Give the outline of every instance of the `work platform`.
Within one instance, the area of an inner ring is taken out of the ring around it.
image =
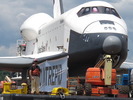
[[[28,95],[18,94],[1,94],[0,96],[0,100],[132,100],[132,98],[120,98],[106,97],[101,97],[87,96],[73,96],[75,95],[70,96],[66,96],[64,97],[58,96],[44,95],[30,95],[26,94]]]

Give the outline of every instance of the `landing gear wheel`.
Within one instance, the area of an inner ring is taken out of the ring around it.
[[[82,84],[78,84],[76,87],[76,94],[79,95],[83,95],[84,93],[84,89]]]
[[[90,83],[85,83],[85,94],[89,96],[91,95],[92,91],[91,89],[92,87]]]

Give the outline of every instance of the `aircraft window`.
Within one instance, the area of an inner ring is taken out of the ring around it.
[[[79,17],[90,13],[90,7],[85,7],[87,8],[83,8],[77,13]]]
[[[115,9],[107,7],[99,6],[97,7],[85,7],[81,8],[81,9],[77,14],[79,17],[84,16],[88,14],[100,13],[107,14],[112,14],[120,18],[119,14],[117,13]]]
[[[92,10],[93,13],[97,13],[98,12],[98,8],[97,7],[93,7]]]
[[[91,13],[99,13],[99,11],[98,7],[85,7],[81,8],[81,10],[76,14],[80,17]]]
[[[88,6],[86,9],[85,7],[83,14],[89,14],[90,12],[90,8]]]
[[[112,8],[111,10],[112,14],[120,18],[120,17],[116,11],[116,10]]]
[[[83,8],[76,14],[80,17],[80,16],[84,16],[82,15],[83,13],[85,8]]]
[[[105,8],[105,13],[110,14],[110,8]]]

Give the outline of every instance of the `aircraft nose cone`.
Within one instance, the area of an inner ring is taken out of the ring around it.
[[[121,41],[118,37],[114,36],[109,36],[106,38],[105,39],[103,43],[103,49],[106,53],[113,54],[119,53],[121,51],[122,45]]]

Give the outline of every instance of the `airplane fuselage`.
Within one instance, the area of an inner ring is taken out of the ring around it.
[[[112,6],[105,2],[96,1],[92,2],[89,2],[72,9],[56,18],[53,19],[53,18],[46,14],[42,14],[42,13],[34,15],[27,20],[22,26],[21,29],[21,33],[23,37],[27,44],[26,50],[25,54],[28,55],[41,54],[39,53],[47,52],[60,51],[68,53],[69,56],[68,63],[70,77],[76,75],[75,71],[79,71],[78,75],[84,75],[84,73],[87,68],[87,67],[91,67],[95,65],[98,60],[105,54],[109,54],[112,55],[113,63],[113,67],[119,67],[126,58],[127,56],[127,41],[128,37],[127,32],[127,28],[125,23],[123,20]],[[33,19],[35,19],[38,24],[39,24],[37,29],[33,28],[37,26],[35,25],[34,27]],[[43,21],[41,20],[39,19],[43,19]]]

